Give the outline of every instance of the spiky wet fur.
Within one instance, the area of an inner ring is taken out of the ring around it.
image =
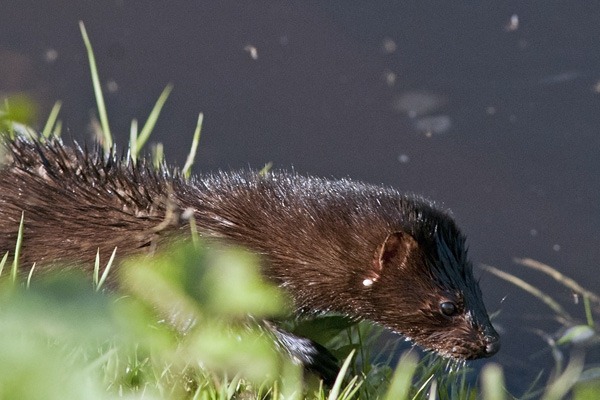
[[[408,337],[421,346],[450,358],[471,359],[493,354],[497,349],[497,335],[489,320],[467,255],[464,238],[448,213],[420,197],[403,195],[393,189],[347,180],[330,180],[275,171],[264,176],[253,172],[217,173],[185,180],[178,173],[163,166],[158,171],[142,160],[134,163],[127,159],[62,144],[56,140],[41,142],[18,139],[6,142],[8,162],[0,172],[0,251],[4,252],[14,247],[22,211],[26,215],[22,263],[50,264],[55,261],[92,260],[98,249],[106,260],[116,246],[120,257],[159,246],[176,232],[189,232],[186,210],[192,210],[200,235],[247,246],[263,256],[265,276],[290,292],[300,313],[336,311],[352,317],[372,320]],[[386,249],[387,237],[399,231],[390,260],[377,257]],[[447,316],[440,312],[440,303],[447,301],[456,305],[456,315]]]

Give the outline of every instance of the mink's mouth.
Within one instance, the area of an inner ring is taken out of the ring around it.
[[[499,351],[501,346],[500,344],[500,340],[496,338],[496,340],[487,344],[486,349],[486,353],[485,357],[489,357],[494,355],[495,354]]]
[[[490,333],[479,332],[465,336],[453,336],[451,331],[447,331],[442,334],[440,332],[436,332],[431,335],[420,336],[416,335],[412,337],[414,343],[445,358],[460,361],[472,360],[491,357],[500,350],[500,341],[499,336],[496,332]]]
[[[444,346],[432,349],[444,357],[459,360],[473,360],[483,358],[489,358],[498,352],[500,348],[500,341],[498,336],[486,336],[480,340],[472,342],[461,342],[453,344],[449,343],[450,347],[450,351]]]

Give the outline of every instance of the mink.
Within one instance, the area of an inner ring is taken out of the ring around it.
[[[326,312],[337,312],[352,318],[370,320],[404,336],[423,348],[450,359],[467,360],[491,356],[499,350],[500,340],[489,319],[478,282],[474,277],[463,235],[448,211],[419,196],[403,194],[392,188],[363,183],[349,179],[332,180],[279,171],[262,174],[250,171],[213,173],[185,179],[175,170],[164,165],[157,169],[142,159],[135,163],[126,157],[64,144],[58,139],[43,140],[4,139],[6,163],[0,171],[0,253],[14,249],[21,215],[24,211],[24,239],[20,262],[43,265],[61,262],[83,261],[91,264],[98,250],[107,258],[116,246],[120,257],[150,250],[161,245],[170,234],[189,232],[189,214],[193,213],[198,233],[203,237],[244,246],[261,255],[263,276],[290,293],[297,314],[310,315]],[[274,327],[274,332],[284,348],[308,367],[330,380],[335,372],[335,361],[320,345]]]

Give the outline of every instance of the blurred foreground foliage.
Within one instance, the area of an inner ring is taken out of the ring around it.
[[[0,97],[0,131],[5,132],[10,132],[16,128],[34,126],[38,116],[38,105],[32,98],[24,94],[13,94],[7,97]]]
[[[142,257],[128,261],[114,275],[112,284],[122,287],[116,291],[96,291],[88,276],[73,270],[35,273],[29,288],[4,277],[0,289],[0,383],[0,398],[37,399],[96,399],[113,398],[117,395],[128,398],[229,398],[252,388],[255,394],[261,386],[271,387],[276,378],[283,376],[295,392],[301,389],[301,370],[278,352],[272,339],[254,319],[280,315],[285,311],[283,298],[278,289],[264,282],[257,272],[255,257],[238,249],[208,249],[180,245],[157,257]]]

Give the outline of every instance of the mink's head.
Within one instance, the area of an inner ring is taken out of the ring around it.
[[[361,277],[362,282],[357,282],[367,293],[363,298],[369,305],[371,319],[403,335],[420,346],[448,358],[465,360],[491,356],[499,350],[500,344],[499,337],[491,324],[483,302],[478,282],[473,275],[471,262],[467,259],[465,240],[452,221],[446,215],[429,226],[390,233],[376,250],[366,276]]]

